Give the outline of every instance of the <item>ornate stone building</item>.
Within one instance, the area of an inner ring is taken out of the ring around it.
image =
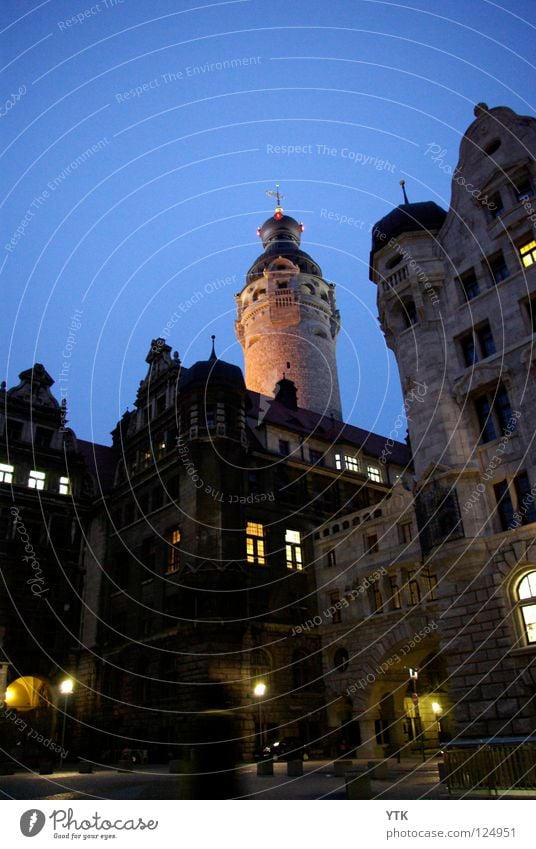
[[[85,444],[64,427],[64,413],[50,394],[51,379],[40,365],[21,375],[21,386],[7,392],[2,467],[3,675],[16,707],[16,679],[39,675],[51,695],[66,672],[74,677],[76,725],[68,730],[72,750],[108,762],[127,745],[160,760],[193,742],[198,714],[218,706],[233,715],[241,755],[246,758],[275,737],[301,737],[320,755],[355,749],[362,756],[437,747],[440,736],[527,735],[535,726],[536,601],[534,412],[535,217],[534,122],[505,108],[489,109],[481,103],[462,141],[449,212],[432,202],[403,203],[379,221],[373,231],[369,276],[377,288],[381,328],[398,361],[409,430],[408,444],[345,424],[341,418],[335,348],[339,322],[334,289],[300,243],[302,226],[279,207],[260,229],[264,251],[251,267],[237,301],[236,333],[244,350],[245,372],[210,353],[209,359],[185,366],[164,339],[152,340],[134,407],[116,426],[111,447]],[[61,517],[63,546],[50,580],[58,601],[27,630],[11,595],[19,560],[12,508],[21,504],[33,543]]]

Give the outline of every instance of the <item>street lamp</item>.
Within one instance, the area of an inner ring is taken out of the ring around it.
[[[417,691],[418,669],[415,667],[409,667],[409,673],[412,684],[412,696],[411,696],[414,706],[416,731],[420,745],[422,759],[424,763],[426,759],[425,753],[424,738],[420,713],[419,702],[419,697]]]
[[[64,697],[64,705],[61,740],[61,751],[60,758],[63,758],[66,724],[67,708],[68,696],[72,694],[74,689],[74,681],[70,678],[66,678],[60,684],[60,692]]]
[[[441,737],[442,731],[441,722],[442,706],[437,702],[435,700],[432,704],[432,709],[437,723],[438,733],[438,737],[441,742]]]
[[[254,696],[258,698],[259,716],[259,735],[261,755],[262,755],[263,745],[264,741],[263,728],[262,705],[262,698],[264,697],[267,688],[265,682],[258,682],[255,686],[253,692]]]

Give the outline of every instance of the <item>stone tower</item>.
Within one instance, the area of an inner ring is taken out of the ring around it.
[[[297,386],[298,406],[342,419],[335,347],[339,326],[339,314],[336,308],[334,285],[323,279],[321,270],[311,257],[300,248],[303,225],[284,213],[279,204],[273,215],[257,231],[263,242],[264,252],[250,267],[243,290],[236,296],[238,313],[235,325],[237,337],[244,351],[246,384],[248,389],[273,397],[275,384],[286,375]]]

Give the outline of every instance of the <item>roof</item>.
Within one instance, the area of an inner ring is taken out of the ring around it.
[[[77,439],[78,450],[85,462],[88,469],[95,479],[97,483],[97,489],[106,492],[112,488],[117,462],[117,455],[116,451],[113,447],[87,441],[81,439]]]
[[[227,387],[233,386],[238,389],[245,390],[245,385],[242,370],[237,366],[214,357],[204,361],[199,361],[186,370],[184,374],[181,389],[184,389],[191,384],[198,383],[204,386],[217,384],[222,384]]]
[[[249,391],[249,396],[251,404],[248,415],[252,429],[259,424],[266,422],[309,437],[327,441],[333,444],[351,444],[361,449],[372,457],[381,457],[386,446],[386,437],[320,414],[303,408],[293,410],[281,403],[273,400],[266,401],[265,396]],[[394,445],[390,445],[389,462],[405,466],[411,461],[409,447],[405,444],[394,440]]]
[[[448,213],[431,200],[424,202],[401,204],[377,222],[373,227],[372,236],[371,257],[377,251],[386,246],[391,238],[395,238],[403,233],[421,230],[432,231],[439,231]]]

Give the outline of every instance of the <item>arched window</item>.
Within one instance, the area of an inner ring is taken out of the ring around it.
[[[334,669],[340,672],[344,672],[347,670],[349,662],[349,657],[348,653],[346,649],[341,647],[336,649],[334,656]]]
[[[523,578],[518,585],[517,590],[517,598],[521,615],[521,619],[523,624],[527,643],[536,645],[536,571],[532,571]]]

